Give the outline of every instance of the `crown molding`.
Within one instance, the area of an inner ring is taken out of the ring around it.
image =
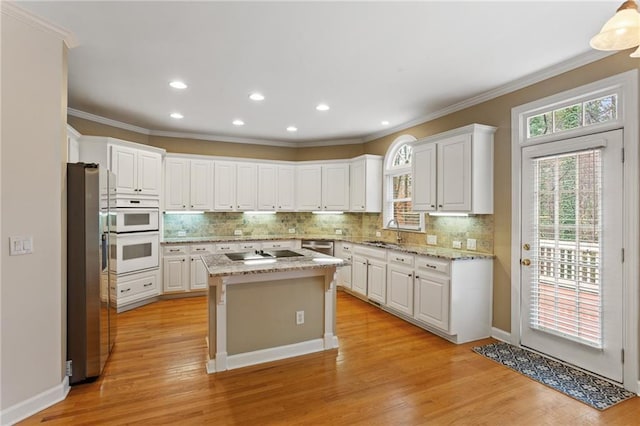
[[[145,128],[114,120],[93,114],[71,108],[67,108],[68,115],[107,125],[114,127],[139,133],[146,135],[150,135],[151,134],[150,130]]]
[[[618,52],[607,52],[592,50],[564,61],[498,87],[424,116],[404,123],[382,131],[373,133],[363,137],[363,141],[367,142],[402,131],[447,115],[482,103],[513,92],[558,75],[604,58]]]
[[[209,141],[224,142],[245,144],[262,145],[284,147],[296,148],[300,146],[298,142],[291,142],[263,139],[240,138],[229,136],[224,136],[209,134],[203,134],[184,132],[160,131],[154,130],[150,130],[150,135],[155,136],[204,140]]]
[[[4,0],[3,0],[0,3],[0,7],[1,13],[11,17],[33,27],[37,28],[61,38],[69,49],[77,47],[79,44],[75,35],[71,32],[28,11],[20,7],[16,3]]]

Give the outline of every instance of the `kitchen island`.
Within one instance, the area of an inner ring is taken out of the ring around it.
[[[336,268],[346,264],[343,260],[304,249],[204,255],[202,258],[209,272],[208,287],[208,355],[207,372],[212,373],[337,348],[339,340],[335,334]]]

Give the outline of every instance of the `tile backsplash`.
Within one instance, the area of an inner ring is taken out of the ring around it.
[[[304,212],[297,213],[251,214],[228,212],[197,214],[163,214],[165,238],[192,237],[220,237],[233,236],[236,230],[241,230],[244,237],[261,237],[289,235],[297,237],[329,237],[336,236],[336,230],[340,230],[343,236],[396,242],[396,232],[392,230],[383,230],[382,214],[360,213],[352,213],[321,215]],[[493,215],[482,215],[466,217],[433,217],[425,216],[426,232],[400,232],[405,244],[426,245],[426,235],[436,235],[438,247],[451,248],[454,241],[461,241],[464,250],[467,239],[475,239],[478,252],[493,253],[493,236],[494,228]],[[375,232],[380,232],[381,236],[377,237]],[[292,228],[295,232],[289,233]]]

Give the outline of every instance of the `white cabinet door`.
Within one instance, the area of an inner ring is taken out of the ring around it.
[[[322,167],[319,165],[312,165],[308,166],[298,166],[296,172],[296,196],[297,210],[302,211],[317,211],[322,209]]]
[[[295,167],[292,166],[281,165],[277,167],[277,210],[284,211],[295,211]]]
[[[372,259],[368,261],[367,280],[367,295],[369,299],[384,304],[386,303],[386,263],[382,261]]]
[[[236,167],[237,169],[236,192],[236,198],[237,210],[245,211],[256,210],[257,208],[257,170],[258,172],[257,164],[247,163],[238,163]]]
[[[421,211],[435,211],[437,202],[437,180],[436,143],[426,143],[428,144],[417,145],[414,147],[412,164],[413,206],[414,210]]]
[[[263,210],[272,211],[276,210],[278,187],[277,179],[278,171],[278,166],[270,164],[260,164],[258,167],[258,195],[257,210]]]
[[[213,162],[208,160],[190,160],[190,201],[189,205],[191,209],[207,211],[213,209]]]
[[[445,277],[441,277],[420,272],[416,274],[415,285],[415,318],[419,320],[448,332],[449,330],[449,288],[450,280]]]
[[[164,198],[165,210],[184,210],[188,208],[189,204],[189,160],[181,158],[167,158],[165,161],[165,179]]]
[[[365,211],[366,203],[366,189],[365,185],[366,181],[366,168],[364,159],[350,163],[350,179],[349,183],[350,189],[350,211]]]
[[[113,145],[111,147],[111,170],[116,176],[116,191],[120,194],[137,194],[137,170],[138,166],[137,159],[137,150],[128,147]]]
[[[413,304],[414,288],[413,269],[400,267],[395,265],[388,265],[387,293],[387,306],[408,315],[413,315]]]
[[[322,166],[322,209],[332,211],[342,211],[349,210],[349,164],[331,164]]]
[[[214,167],[214,206],[215,210],[232,211],[235,209],[236,201],[236,163],[226,162],[215,162]]]
[[[137,173],[137,192],[141,195],[160,195],[161,181],[161,173],[162,159],[161,155],[155,152],[151,152],[142,150],[137,150],[137,160],[138,164]]]
[[[186,291],[188,287],[188,275],[189,273],[188,256],[177,256],[173,257],[163,257],[163,283],[164,291],[167,292]]]
[[[438,209],[444,211],[467,212],[471,212],[471,135],[467,134],[449,138],[438,142],[437,146],[438,178]]]
[[[353,255],[352,274],[352,285],[351,290],[363,296],[367,296],[367,262],[366,258],[357,255]]]
[[[202,290],[207,288],[208,284],[208,272],[206,267],[200,255],[192,255],[190,258],[190,290]]]

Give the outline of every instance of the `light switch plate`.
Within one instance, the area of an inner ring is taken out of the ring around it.
[[[375,237],[381,237],[381,233],[380,231],[376,231],[375,235],[377,236]]]
[[[10,256],[30,254],[33,253],[33,236],[14,236],[9,238],[10,246]]]
[[[234,229],[234,234],[235,236],[239,236],[243,235],[243,234],[242,230],[236,229],[235,231]]]
[[[296,233],[296,229],[294,228],[289,228],[288,231],[289,234],[294,234]]]
[[[467,239],[467,249],[470,250],[476,250],[477,247],[477,243],[476,239]]]
[[[453,240],[453,248],[457,249],[461,249],[462,248],[462,244],[461,241],[459,241],[455,240],[454,242]]]
[[[343,232],[342,229],[336,229],[335,232],[336,235],[342,235]]]
[[[186,231],[178,231],[177,233],[178,237],[185,237],[186,235]]]
[[[427,244],[432,245],[437,245],[437,236],[435,235],[427,235],[427,239],[426,240]]]

